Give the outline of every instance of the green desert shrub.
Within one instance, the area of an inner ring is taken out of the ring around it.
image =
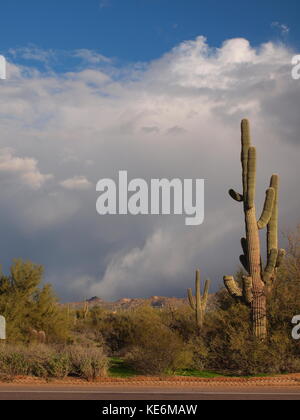
[[[208,367],[221,370],[231,374],[244,375],[279,374],[282,373],[300,372],[300,357],[293,352],[289,337],[282,333],[271,336],[267,341],[261,342],[257,341],[252,335],[247,335],[237,331],[230,337],[226,351],[224,351],[224,347],[220,345],[220,340],[215,338],[211,343],[208,353],[213,356],[208,360]]]
[[[53,348],[44,344],[33,344],[28,346],[24,346],[21,350],[25,356],[28,362],[30,369],[30,374],[34,376],[45,378],[52,376],[49,367],[49,362],[54,356],[55,352]]]
[[[23,351],[21,347],[15,347],[13,348],[9,346],[0,345],[0,375],[3,377],[13,377],[19,375],[28,375],[30,372],[30,365],[25,353]]]
[[[72,368],[69,355],[67,351],[61,351],[63,352],[56,353],[52,355],[49,359],[46,364],[46,368],[48,373],[50,377],[59,378],[64,378],[70,374],[72,369]]]
[[[194,336],[194,334],[188,343],[189,352],[190,351],[192,355],[191,367],[190,365],[190,367],[198,371],[201,371],[206,369],[208,357],[208,349],[204,339],[201,335],[198,335]]]
[[[2,377],[7,377],[12,378],[19,375],[30,375],[45,378],[63,378],[69,375],[72,375],[89,380],[93,380],[107,373],[108,360],[102,348],[92,347],[87,348],[73,345],[66,347],[54,347],[42,344],[38,344],[28,346],[24,345],[14,346],[9,345],[0,347],[0,373]]]
[[[191,338],[197,335],[197,330],[195,327],[195,317],[194,313],[188,305],[183,305],[177,308],[169,307],[163,308],[159,315],[163,323],[170,329],[181,337],[184,342],[190,342]]]
[[[107,357],[104,352],[103,348],[99,347],[84,347],[74,345],[76,346],[70,346],[68,350],[69,358],[71,365],[71,374],[75,375],[88,380],[94,380],[102,376],[106,376],[108,367],[108,361]]]
[[[55,378],[62,378],[68,375],[70,371],[70,364],[67,352],[62,349],[61,350],[53,348],[49,346],[41,344],[29,345],[31,346],[21,345],[15,346],[7,345],[0,350],[0,373],[6,376],[13,377],[19,375],[29,375],[46,378],[54,377]]]
[[[135,315],[135,322],[133,333],[132,343],[128,350],[125,360],[127,364],[138,372],[144,374],[162,374],[169,373],[178,369],[189,368],[192,364],[193,354],[189,347],[185,344],[180,336],[171,330],[165,325],[161,321],[158,315],[149,311],[145,311]]]
[[[240,375],[250,375],[273,374],[296,372],[300,372],[300,353],[299,343],[292,339],[291,334],[291,317],[288,322],[282,319],[275,321],[272,317],[272,313],[269,313],[269,334],[268,339],[262,342],[257,340],[253,335],[252,330],[250,309],[233,301],[231,305],[226,302],[226,309],[218,309],[208,315],[205,330],[204,328],[203,337],[207,351],[207,358],[205,364],[206,368],[217,370],[228,373]],[[222,299],[224,295],[221,292],[221,307],[225,307]]]
[[[102,322],[97,325],[97,327],[99,330],[111,355],[117,354],[121,354],[131,345],[134,335],[135,323],[135,314],[128,311],[129,312],[113,313],[108,313],[103,317]]]

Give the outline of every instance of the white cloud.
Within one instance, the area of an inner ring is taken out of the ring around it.
[[[95,64],[104,63],[111,63],[111,59],[108,58],[103,55],[87,49],[79,49],[74,52],[74,56],[78,57],[83,59],[89,63]]]
[[[39,189],[48,180],[52,178],[52,175],[48,174],[43,174],[39,171],[38,167],[38,163],[35,159],[26,157],[22,158],[14,156],[14,150],[7,148],[3,148],[5,149],[0,149],[0,174],[8,176],[11,181],[16,182],[16,179],[18,179],[24,184],[34,189]]]
[[[85,190],[90,189],[92,185],[91,182],[89,182],[87,178],[83,176],[74,176],[74,177],[67,179],[61,182],[60,183],[61,186],[66,189],[71,190]]]
[[[44,50],[34,45],[30,45],[25,47],[19,48],[9,49],[9,54],[13,56],[15,58],[19,58],[19,57],[26,60],[31,60],[38,61],[42,62],[46,64],[51,60],[55,59],[55,52],[52,50]]]
[[[278,29],[283,36],[288,34],[290,31],[290,27],[289,29],[288,25],[281,23],[277,21],[273,22],[272,22],[271,26]]]
[[[187,267],[198,267],[199,262],[197,261],[199,254],[205,252],[205,247],[209,248],[233,226],[225,225],[219,230],[206,235],[205,243],[201,243],[201,234],[178,228],[175,231],[167,226],[163,228],[159,228],[152,233],[141,247],[135,247],[126,252],[117,252],[112,258],[107,266],[101,282],[95,281],[91,281],[86,285],[89,296],[98,295],[108,299],[115,296],[134,297],[138,295],[140,290],[146,290],[147,296],[153,295],[157,291],[163,289],[165,294],[169,289],[169,295],[178,292],[184,294],[186,286],[181,290],[183,280],[187,279],[189,284],[193,284],[193,270],[188,272]],[[202,273],[206,271],[201,263]],[[177,280],[181,277],[181,281]]]

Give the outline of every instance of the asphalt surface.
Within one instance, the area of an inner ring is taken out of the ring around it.
[[[94,400],[98,401],[105,400],[184,400],[300,400],[300,387],[286,386],[274,386],[270,387],[254,386],[241,387],[233,386],[211,386],[207,387],[199,386],[174,387],[136,386],[107,386],[103,387],[99,386],[90,386],[86,387],[58,386],[54,387],[49,385],[35,386],[11,385],[0,385],[0,400]]]

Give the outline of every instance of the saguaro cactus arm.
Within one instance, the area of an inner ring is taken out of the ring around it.
[[[243,237],[242,239],[241,237],[241,245],[245,256],[247,256],[248,252],[247,241],[247,239]]]
[[[243,294],[242,290],[241,289],[237,284],[233,276],[224,276],[224,284],[230,295],[235,298],[242,298]]]
[[[244,200],[244,199],[243,195],[239,193],[232,189],[229,190],[229,194],[235,201],[239,202],[243,202]]]
[[[281,265],[283,261],[286,254],[286,251],[283,249],[279,249],[278,254],[278,255],[276,263],[276,268],[279,268]]]
[[[279,182],[279,178],[277,174],[273,174],[270,181],[270,188],[273,188],[275,192],[274,202],[272,210],[272,214],[267,226],[267,250],[268,256],[272,249],[278,249],[278,198]]]
[[[188,290],[188,295],[189,303],[192,309],[195,310],[196,306],[195,305],[195,301],[194,297],[192,293],[192,289],[190,287]]]
[[[262,214],[258,222],[258,229],[264,229],[268,224],[272,216],[273,207],[275,196],[275,192],[274,188],[270,188],[266,190],[266,197]]]
[[[253,285],[252,278],[249,276],[244,276],[242,277],[243,287],[243,296],[244,302],[248,305],[252,303],[253,299],[253,290],[252,292]]]
[[[241,301],[248,305],[252,303],[253,299],[253,295],[252,288],[253,287],[252,278],[249,276],[243,276],[242,279],[242,288],[238,286],[238,285],[233,276],[225,276],[224,278],[224,282],[225,286],[229,293],[232,297]]]
[[[278,206],[279,184],[279,177],[277,174],[273,174],[270,181],[270,186],[274,191],[274,200],[271,217],[267,225],[267,265],[264,272],[264,280],[270,290],[276,278],[277,270],[280,266],[285,256],[285,249],[278,249]]]
[[[247,272],[249,272],[249,267],[247,257],[247,256],[243,254],[241,255],[240,256],[240,261],[242,265]]]
[[[278,249],[278,207],[279,185],[279,177],[277,174],[273,174],[270,183],[270,187],[274,189],[275,193],[274,202],[272,213],[272,215],[269,221],[267,228],[267,250],[268,256],[272,249]],[[286,253],[284,249],[279,249],[277,257],[276,268],[279,268],[284,258]]]
[[[210,279],[207,279],[205,282],[204,291],[203,295],[202,304],[204,312],[206,311],[207,303],[208,302],[209,290],[211,282]]]
[[[248,153],[248,162],[247,183],[247,200],[246,204],[248,209],[252,209],[254,206],[256,186],[256,151],[255,147],[250,147]]]

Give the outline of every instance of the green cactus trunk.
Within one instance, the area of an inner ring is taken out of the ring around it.
[[[235,200],[239,202],[243,202],[244,207],[246,238],[242,238],[242,246],[244,254],[240,256],[240,260],[249,276],[243,276],[243,287],[241,290],[232,276],[224,276],[224,283],[229,293],[235,298],[250,306],[252,310],[252,316],[253,330],[256,337],[263,340],[267,334],[267,296],[270,292],[276,277],[277,270],[285,254],[284,250],[278,251],[278,175],[273,175],[271,179],[270,187],[266,192],[266,197],[262,215],[257,223],[255,203],[256,181],[256,149],[251,146],[249,120],[243,120],[241,126],[242,136],[241,134],[242,146],[241,159],[242,167],[243,194],[236,193],[233,189],[229,191],[230,196]],[[267,227],[267,266],[263,271],[260,245],[259,230]]]
[[[196,293],[196,297],[193,296],[192,289],[188,289],[188,295],[189,303],[191,307],[195,312],[196,318],[196,324],[199,331],[202,329],[204,322],[205,315],[207,304],[210,284],[210,280],[206,280],[205,283],[203,296],[201,296],[201,289],[200,270],[196,270],[195,289]]]
[[[248,252],[249,258],[248,262],[249,272],[252,282],[252,302],[250,302],[252,307],[252,319],[254,332],[257,337],[261,338],[265,338],[267,333],[266,310],[266,303],[265,286],[261,274],[260,242],[256,219],[256,214],[254,207],[245,211],[246,235],[248,246]]]
[[[85,301],[84,304],[82,312],[83,314],[83,319],[87,319],[87,318],[89,311],[89,305],[88,301]]]

